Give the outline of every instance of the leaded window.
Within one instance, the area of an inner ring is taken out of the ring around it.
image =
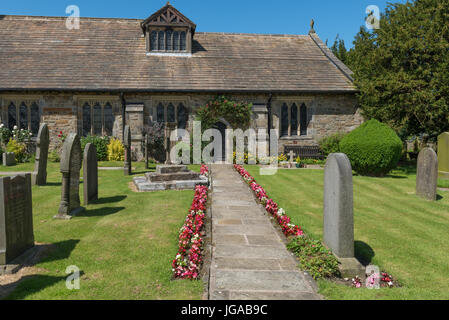
[[[154,30],[150,32],[149,47],[150,51],[169,52],[185,52],[187,49],[187,33],[184,31],[174,31],[169,29],[164,31],[163,30],[155,31]]]
[[[178,129],[186,129],[188,117],[188,113],[187,110],[181,102],[178,106]]]
[[[281,136],[288,136],[289,134],[289,129],[288,131],[289,124],[288,105],[284,103],[281,108]]]
[[[96,135],[100,136],[104,135],[108,136],[112,136],[115,119],[112,106],[109,102],[105,103],[97,103],[93,104],[85,103],[82,108],[82,136],[92,135]]]
[[[17,124],[17,114],[16,105],[15,107],[14,103],[11,103],[8,108],[8,126],[10,130],[13,130],[14,126],[18,125]]]
[[[280,122],[280,135],[285,137],[288,136],[307,136],[308,118],[306,105],[304,103],[298,108],[299,104],[295,103],[283,103],[281,107]]]
[[[11,102],[8,107],[7,112],[7,125],[10,130],[13,130],[16,125],[20,129],[29,130],[35,135],[37,135],[39,129],[40,121],[39,107],[36,102],[21,102],[16,104],[13,102]]]

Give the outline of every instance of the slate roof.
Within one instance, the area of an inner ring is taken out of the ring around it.
[[[195,32],[192,57],[146,56],[145,40],[141,27],[142,19],[81,18],[79,31],[65,29],[65,17],[0,16],[0,91],[33,90],[156,92],[274,92],[296,93],[307,92],[355,92],[351,78],[351,71],[335,58],[316,35],[276,35],[213,33]]]

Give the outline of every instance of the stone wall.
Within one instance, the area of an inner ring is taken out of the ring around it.
[[[362,123],[363,119],[357,106],[356,97],[352,94],[317,94],[313,95],[272,95],[272,126],[280,132],[280,112],[283,102],[294,103],[299,107],[303,103],[307,106],[308,122],[307,135],[303,136],[294,135],[279,138],[279,152],[283,152],[284,145],[316,145],[321,138],[334,133],[351,131]],[[99,103],[103,105],[107,103],[112,104],[114,117],[113,135],[121,140],[122,136],[122,114],[121,103],[119,95],[95,94],[81,94],[43,93],[41,94],[33,94],[32,98],[39,102],[41,121],[48,123],[50,131],[50,145],[53,149],[60,139],[56,136],[61,130],[65,134],[72,132],[82,133],[82,106],[86,103],[94,104]],[[141,129],[144,125],[156,120],[156,108],[158,104],[171,102],[175,105],[181,103],[187,108],[189,115],[187,130],[191,130],[196,109],[206,104],[209,100],[214,98],[215,94],[142,94],[125,94],[126,105],[131,107],[126,116],[127,122],[133,128],[132,135],[133,158],[139,160],[143,158],[143,147]],[[269,94],[233,94],[229,98],[241,101],[249,102],[254,104],[251,124],[252,128],[268,128],[268,116],[267,103],[269,99]],[[2,117],[3,123],[7,124],[7,106],[12,97],[18,101],[22,98],[29,100],[30,95],[13,93],[15,95],[0,94],[0,101],[2,108]],[[142,111],[134,110],[133,106],[140,105]]]

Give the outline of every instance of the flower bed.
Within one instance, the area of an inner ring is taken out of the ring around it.
[[[234,165],[234,167],[248,184],[255,194],[258,199],[265,207],[266,211],[275,217],[278,223],[281,227],[283,232],[286,236],[302,236],[303,232],[300,227],[296,225],[291,223],[291,218],[286,215],[284,209],[278,207],[277,203],[273,199],[269,199],[265,191],[255,180],[242,166],[238,165]]]
[[[293,224],[283,208],[279,208],[278,204],[272,199],[268,197],[267,193],[241,165],[234,165],[234,167],[253,191],[257,198],[264,206],[266,211],[274,217],[282,229],[282,231],[287,238],[292,238],[287,248],[294,253],[298,258],[301,268],[309,272],[314,279],[325,277],[332,277],[339,276],[338,263],[337,259],[333,256],[332,252],[323,246],[320,241],[309,239],[304,233],[300,226]]]
[[[208,187],[206,186],[197,185],[195,189],[195,195],[188,215],[183,226],[180,228],[179,243],[179,249],[175,259],[174,259],[172,263],[174,278],[187,279],[197,279],[199,276],[199,270],[203,261],[202,256],[202,246],[203,244],[202,231],[205,221],[206,204],[208,195]],[[203,165],[201,168],[201,173],[208,173],[208,167]]]

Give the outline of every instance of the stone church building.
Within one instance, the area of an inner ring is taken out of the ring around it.
[[[140,159],[143,145],[142,127],[153,122],[174,123],[175,127],[191,129],[196,109],[219,94],[225,94],[235,100],[253,103],[252,128],[273,128],[279,130],[279,151],[283,152],[285,146],[314,145],[323,137],[333,133],[352,130],[363,122],[357,106],[351,71],[331,53],[312,28],[308,35],[281,35],[196,32],[197,25],[168,3],[145,20],[106,18],[80,18],[79,30],[66,28],[66,17],[13,16],[0,16],[0,93],[1,121],[5,126],[25,128],[36,134],[41,122],[49,125],[51,140],[56,141],[58,132],[115,136],[122,138],[123,120],[131,126],[133,149],[136,157]]]

